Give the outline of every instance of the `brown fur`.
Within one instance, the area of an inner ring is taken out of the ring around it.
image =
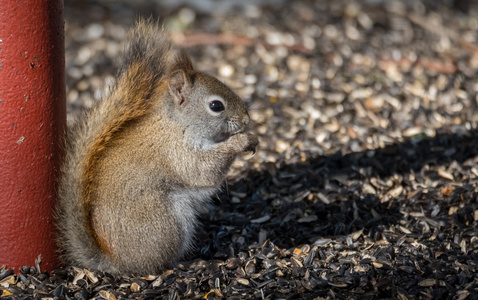
[[[60,185],[60,198],[57,210],[60,246],[65,263],[117,273],[157,273],[180,257],[190,247],[198,212],[211,195],[217,192],[231,163],[238,153],[249,150],[257,145],[257,137],[243,132],[249,120],[244,104],[228,87],[209,75],[194,71],[190,58],[183,52],[174,52],[165,33],[151,22],[139,21],[128,37],[130,43],[122,59],[123,64],[118,73],[118,78],[110,94],[87,113],[84,119],[70,130],[67,152]],[[208,102],[217,100],[224,101],[226,110],[220,113],[209,111]]]

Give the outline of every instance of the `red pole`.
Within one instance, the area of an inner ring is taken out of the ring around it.
[[[64,64],[64,35],[63,0],[0,0],[0,264],[16,270],[25,265],[35,265],[35,259],[41,254],[43,258],[42,270],[52,270],[58,266],[54,236],[54,227],[52,213],[56,196],[56,177],[62,156],[63,142],[66,125]]]

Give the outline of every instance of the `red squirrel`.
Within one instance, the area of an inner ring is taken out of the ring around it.
[[[110,93],[85,114],[69,131],[65,161],[62,167],[57,210],[58,240],[65,263],[94,270],[100,270],[116,274],[156,274],[176,261],[191,248],[199,211],[222,186],[227,171],[235,158],[243,152],[254,151],[259,142],[257,136],[246,131],[250,120],[245,104],[231,89],[214,77],[195,70],[189,58],[184,52],[174,50],[166,32],[153,22],[139,20],[127,37],[127,46],[121,60],[122,64]]]

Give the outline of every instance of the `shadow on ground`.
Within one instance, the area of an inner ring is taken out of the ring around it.
[[[290,248],[303,244],[319,243],[327,238],[344,236],[360,230],[372,240],[380,240],[385,229],[393,225],[398,225],[402,217],[400,207],[408,200],[407,206],[419,208],[428,205],[428,198],[434,195],[421,192],[409,193],[404,192],[392,199],[384,201],[384,197],[390,197],[386,192],[400,185],[406,190],[421,184],[425,187],[431,180],[444,183],[451,182],[436,170],[440,169],[472,167],[473,160],[478,154],[478,130],[451,134],[438,134],[432,138],[418,136],[378,149],[346,154],[337,153],[333,155],[315,157],[302,163],[284,165],[261,172],[251,172],[248,177],[233,184],[220,197],[211,213],[202,218],[203,228],[199,232],[198,246],[201,250],[201,256],[205,258],[225,258],[239,251],[247,251],[248,246],[265,238],[258,235],[262,229],[266,237],[279,247]],[[465,207],[456,213],[457,223],[473,222],[473,211]],[[363,186],[363,182],[370,182],[370,178],[375,178],[378,185],[384,185],[384,190],[375,194],[367,193]],[[237,204],[230,200],[238,194],[247,195]],[[462,194],[461,189],[473,189],[473,186],[457,187],[456,196]],[[447,223],[445,219],[436,218],[438,222]],[[460,174],[459,170],[455,173],[455,181],[460,181],[456,174]],[[387,187],[387,183],[393,182],[395,187]],[[324,200],[316,197],[319,192]]]

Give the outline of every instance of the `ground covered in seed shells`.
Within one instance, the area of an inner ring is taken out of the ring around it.
[[[175,7],[172,1],[93,1],[67,0],[65,4],[68,104],[69,119],[98,99],[114,74],[123,36],[136,16],[170,17],[166,23],[173,31],[173,40],[190,53],[198,69],[215,74],[238,92],[252,108],[253,129],[260,137],[259,151],[251,160],[235,162],[228,178],[229,184],[202,217],[195,250],[182,263],[158,276],[132,277],[114,277],[108,274],[72,268],[41,272],[41,265],[23,269],[16,275],[10,270],[0,269],[0,294],[2,299],[72,298],[79,299],[159,298],[170,299],[413,299],[478,299],[478,129],[478,4],[472,0],[426,1],[344,1],[248,1],[234,8],[230,1],[182,1],[182,5]]]

